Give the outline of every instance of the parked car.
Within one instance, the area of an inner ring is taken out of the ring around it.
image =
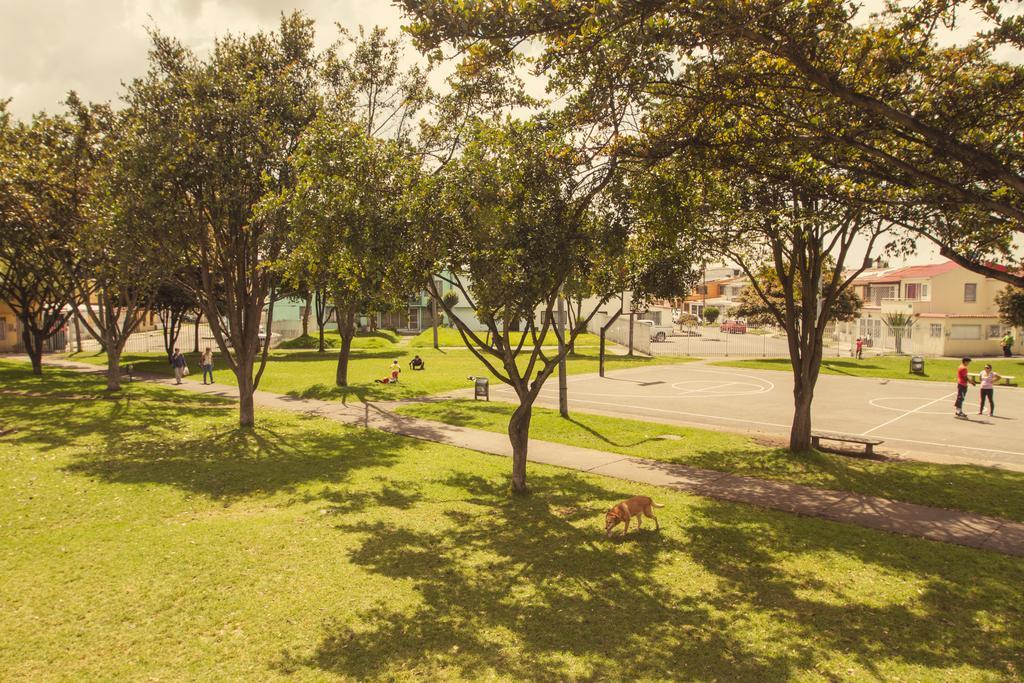
[[[720,328],[721,332],[732,334],[745,334],[747,331],[747,327],[745,323],[734,320],[726,320],[721,323]]]
[[[662,342],[666,341],[667,337],[672,335],[674,332],[672,325],[653,325],[651,329],[651,336],[650,338],[652,342]]]

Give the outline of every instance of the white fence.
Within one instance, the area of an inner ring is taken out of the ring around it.
[[[651,338],[654,323],[652,321],[633,319],[633,351],[652,356],[652,343]],[[628,349],[630,338],[630,317],[624,313],[616,320],[606,332],[606,339],[627,347]],[[592,318],[588,327],[588,332],[598,335],[610,316],[599,312]]]

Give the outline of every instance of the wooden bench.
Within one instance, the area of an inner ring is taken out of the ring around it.
[[[870,437],[813,431],[811,435],[812,441],[812,447],[818,448],[821,440],[861,444],[865,447],[865,455],[870,456],[874,455],[873,450],[875,446],[884,443],[884,440],[876,438]]]

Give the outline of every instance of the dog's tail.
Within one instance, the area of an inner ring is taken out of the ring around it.
[[[666,506],[664,504],[660,504],[654,503],[652,500],[652,507],[657,508],[662,508]]]

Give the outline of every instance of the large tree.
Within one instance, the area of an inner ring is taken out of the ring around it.
[[[551,326],[559,297],[567,283],[581,289],[590,277],[598,265],[620,259],[629,235],[621,222],[606,219],[599,210],[599,197],[614,173],[614,166],[602,160],[583,168],[584,155],[560,132],[538,121],[508,122],[501,124],[476,123],[462,154],[435,176],[423,180],[415,213],[430,227],[425,236],[437,256],[435,277],[428,281],[429,291],[459,331],[465,343],[491,374],[514,389],[519,401],[507,428],[513,450],[512,491],[526,491],[526,465],[532,408],[545,383],[593,315],[617,290],[590,289],[596,304],[581,314],[556,352],[549,349],[556,340]],[[487,330],[483,335],[455,315],[434,278],[449,282]],[[511,331],[519,324],[522,334]]]
[[[294,249],[288,260],[295,271],[310,273],[322,271],[335,307],[341,341],[335,380],[338,386],[348,385],[348,366],[357,313],[388,309],[419,288],[423,278],[415,268],[413,255],[422,229],[408,220],[406,205],[419,173],[419,163],[410,149],[399,141],[379,139],[368,135],[365,128],[347,119],[326,115],[316,120],[305,134],[296,156],[298,183],[288,199],[294,237]]]
[[[331,90],[322,116],[308,129],[297,157],[301,178],[289,201],[298,247],[291,261],[310,274],[323,270],[325,287],[331,299],[341,339],[335,381],[338,386],[347,386],[349,359],[359,313],[373,314],[391,309],[412,292],[420,290],[422,278],[412,272],[411,252],[417,248],[417,230],[405,217],[403,206],[418,170],[420,156],[413,148],[420,111],[434,97],[427,83],[427,71],[418,64],[407,65],[407,44],[403,38],[390,38],[382,27],[350,33],[342,28],[339,48],[328,56],[326,69]]]
[[[15,122],[6,111],[6,103],[0,102],[0,223],[0,297],[11,307],[18,319],[24,347],[31,360],[34,374],[41,374],[43,343],[62,328],[72,314],[73,288],[80,271],[80,257],[72,247],[73,238],[84,222],[83,215],[95,164],[97,129],[90,111],[72,95],[69,99],[69,112],[61,115],[38,114],[28,123]]]
[[[776,323],[786,332],[794,383],[794,413],[789,446],[791,451],[802,452],[810,449],[811,441],[813,397],[819,373],[827,327],[844,308],[852,283],[864,269],[867,260],[849,264],[857,243],[863,240],[869,253],[883,231],[880,219],[867,208],[816,194],[814,185],[769,185],[762,179],[734,178],[732,200],[717,216],[714,228],[721,253],[740,266],[750,280],[750,285]]]
[[[140,151],[140,165],[152,191],[179,207],[184,219],[177,230],[152,235],[166,254],[183,254],[187,264],[196,268],[200,276],[195,292],[221,352],[238,381],[241,427],[254,425],[253,396],[266,365],[279,274],[275,267],[288,233],[284,208],[262,202],[267,195],[280,195],[295,183],[292,158],[302,132],[319,110],[322,60],[315,51],[312,21],[297,13],[283,16],[277,32],[219,37],[209,55],[201,58],[170,37],[154,34],[148,76],[131,84],[127,101],[139,112],[146,144]]]
[[[691,2],[680,0],[629,2],[530,0],[514,3],[467,3],[450,0],[401,0],[414,19],[411,29],[424,48],[433,49],[449,42],[473,54],[532,52],[555,89],[568,95],[583,118],[605,118],[626,96],[642,107],[651,98],[672,103],[682,118],[698,124],[658,140],[661,151],[707,144],[700,126],[716,126],[723,113],[743,109],[747,116],[736,116],[733,135],[747,146],[769,149],[781,139],[805,141],[812,157],[839,172],[885,184],[891,189],[884,217],[937,243],[943,254],[966,267],[996,279],[1021,286],[1019,250],[1013,245],[1024,230],[1024,140],[1019,133],[1024,107],[1024,65],[1000,61],[995,55],[1024,50],[1023,27],[1013,2],[966,0],[890,3],[870,17],[862,5],[844,0],[811,1]],[[979,32],[951,42],[949,31],[966,12],[981,20]],[[757,125],[744,126],[752,110]],[[992,267],[992,258],[1011,268]]]
[[[146,237],[150,231],[172,229],[177,226],[168,220],[162,205],[139,180],[135,166],[138,150],[137,119],[133,111],[126,110],[116,114],[102,108],[97,117],[104,132],[94,172],[97,177],[92,186],[84,221],[72,238],[72,246],[81,261],[80,271],[74,282],[75,299],[82,313],[81,321],[95,338],[101,341],[107,356],[107,386],[110,391],[120,390],[120,357],[127,342],[153,308],[154,297],[167,269],[175,270],[177,264],[173,259],[153,249]]]

